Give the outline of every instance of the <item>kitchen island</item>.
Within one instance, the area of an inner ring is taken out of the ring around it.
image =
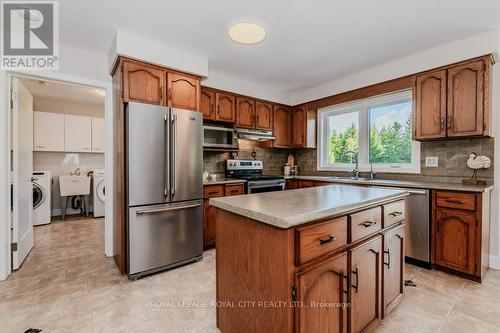
[[[217,259],[216,263],[217,279],[217,325],[222,332],[357,332],[372,330],[394,307],[403,296],[404,272],[404,223],[406,215],[406,197],[408,193],[404,191],[335,185],[279,192],[274,192],[210,199],[210,204],[217,207]]]

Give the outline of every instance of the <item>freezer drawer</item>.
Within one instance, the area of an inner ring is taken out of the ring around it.
[[[140,275],[185,263],[190,260],[195,260],[201,257],[203,249],[203,227],[202,223],[203,205],[202,200],[179,203],[137,207],[129,208],[128,239],[128,276]]]

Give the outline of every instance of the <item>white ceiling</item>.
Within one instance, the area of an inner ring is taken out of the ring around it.
[[[379,64],[448,42],[500,27],[500,0],[252,0],[165,0],[65,0],[60,2],[60,42],[100,53],[108,53],[115,28],[208,57],[210,69],[240,78],[279,87],[285,91],[300,89],[338,78]],[[267,28],[267,37],[263,43],[252,46],[239,45],[231,41],[226,34],[229,25],[241,21],[253,21]]]
[[[38,98],[48,98],[75,102],[85,104],[104,106],[104,91],[99,89],[76,85],[51,81],[46,81],[30,79],[22,79],[23,83],[36,100]]]

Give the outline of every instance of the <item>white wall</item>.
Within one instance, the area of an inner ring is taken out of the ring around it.
[[[101,105],[84,103],[70,100],[65,100],[58,98],[36,97],[34,99],[34,111],[38,111],[54,113],[67,114],[86,116],[101,118],[105,118],[105,113],[104,104]]]
[[[121,30],[117,30],[108,54],[108,72],[112,71],[115,61],[119,55],[126,56],[134,59],[141,60],[154,64],[204,77],[208,76],[208,58],[203,56],[198,55],[182,50],[176,49],[164,44],[128,33]]]
[[[490,267],[500,269],[500,187],[500,109],[500,64],[497,63],[493,68],[493,84],[492,123],[492,130],[495,137],[494,150],[495,154],[494,169],[494,179],[495,187],[492,193],[492,204],[493,210],[492,214],[491,235],[490,239],[491,243],[490,249],[491,253],[490,262]],[[497,42],[497,50],[500,55],[500,34],[499,32]]]
[[[291,101],[288,94],[285,93],[277,87],[255,82],[247,81],[241,78],[237,78],[215,71],[209,70],[209,77],[201,82],[202,86],[210,87],[250,96],[257,98],[268,100],[279,103],[290,104]]]
[[[497,51],[498,30],[492,30],[487,32],[462,39],[427,50],[405,57],[337,79],[305,89],[290,92],[292,105],[296,105],[305,102],[348,91],[397,78],[468,59]]]

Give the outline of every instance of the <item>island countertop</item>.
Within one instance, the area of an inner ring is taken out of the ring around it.
[[[401,190],[395,190],[350,186],[325,186],[292,190],[275,192],[270,192],[209,199],[209,203],[215,207],[277,227],[286,229],[317,220],[330,217],[342,215],[354,209],[360,209],[381,202],[407,196],[408,192]]]

